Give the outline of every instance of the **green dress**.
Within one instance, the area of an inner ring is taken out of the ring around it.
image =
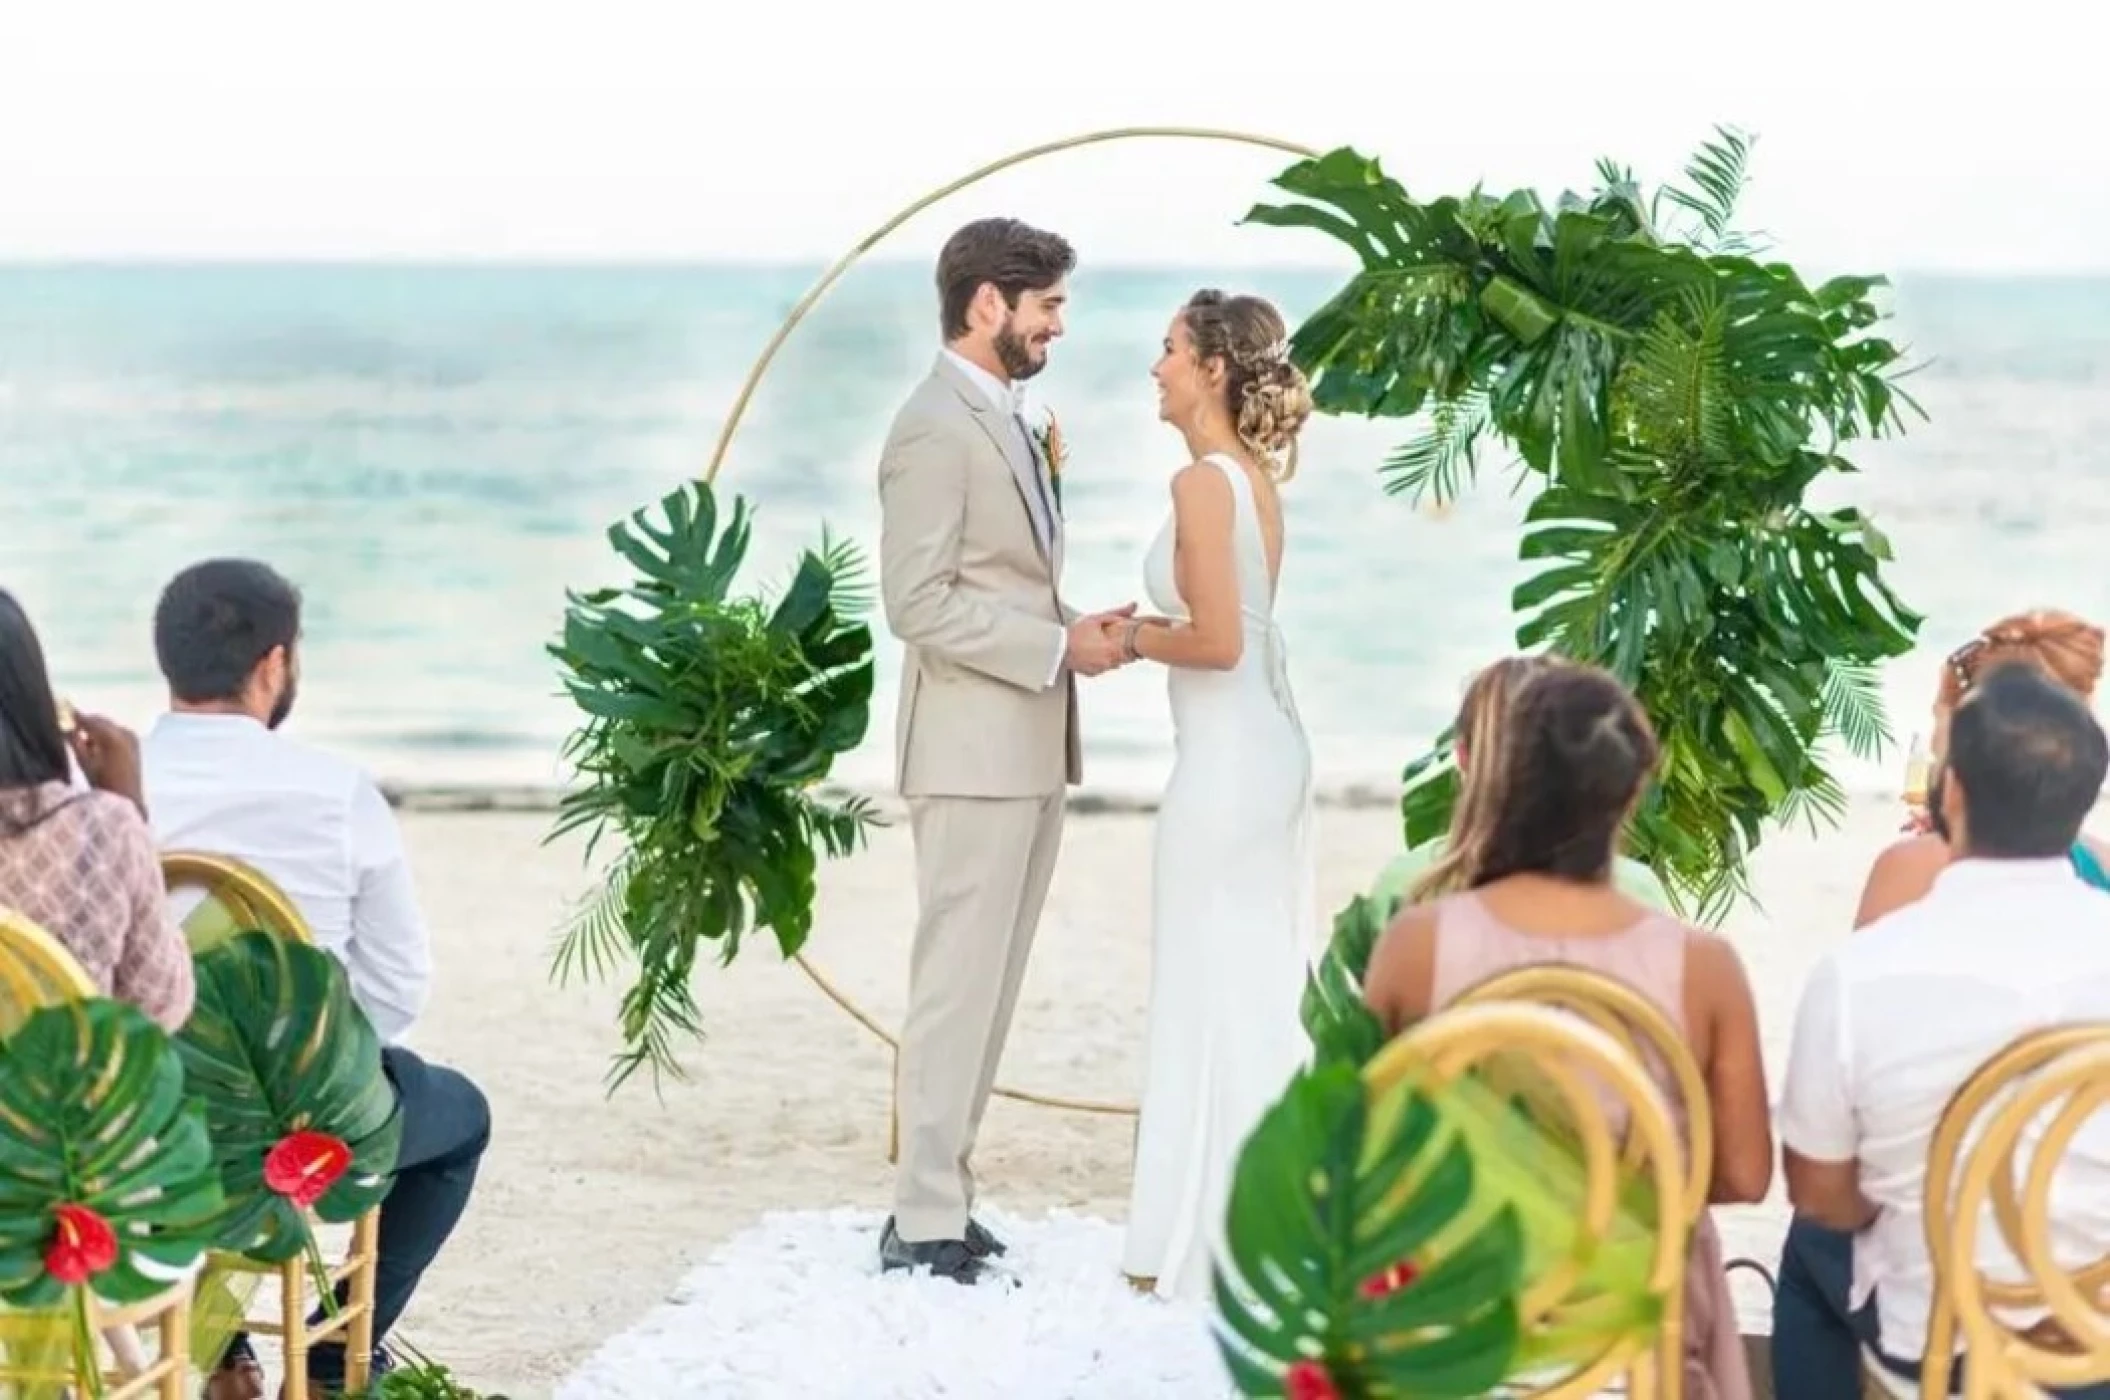
[[[1447,837],[1438,837],[1423,845],[1406,851],[1389,863],[1379,875],[1371,891],[1371,896],[1382,904],[1405,897],[1410,887],[1447,849]],[[1674,913],[1674,907],[1665,888],[1649,865],[1621,856],[1615,863],[1613,883],[1620,892],[1661,912]]]

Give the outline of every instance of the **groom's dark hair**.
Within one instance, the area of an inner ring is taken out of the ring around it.
[[[944,339],[954,340],[968,332],[968,309],[978,289],[986,283],[995,285],[1009,307],[1016,308],[1021,293],[1049,289],[1075,269],[1076,253],[1063,237],[1010,218],[987,218],[967,224],[950,236],[940,253],[936,271]]]

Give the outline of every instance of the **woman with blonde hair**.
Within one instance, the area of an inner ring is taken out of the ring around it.
[[[2104,629],[2069,612],[2039,608],[1999,620],[1949,655],[1943,666],[1933,709],[1934,727],[1931,746],[1935,773],[1925,805],[1915,810],[1911,824],[1916,834],[1894,843],[1877,857],[1867,878],[1853,925],[1858,928],[1924,896],[1950,858],[1945,834],[1938,829],[1938,785],[1950,718],[1955,708],[1982,678],[2004,665],[2029,665],[2091,703],[2104,670]],[[2110,891],[2110,854],[2084,839],[2070,853],[2078,877]]]
[[[1311,749],[1296,707],[1275,601],[1289,541],[1280,488],[1293,471],[1299,432],[1313,409],[1308,384],[1289,356],[1287,327],[1278,309],[1260,297],[1203,289],[1172,314],[1153,371],[1162,419],[1182,434],[1188,463],[1171,474],[1171,511],[1145,558],[1145,586],[1160,619],[1116,619],[1109,624],[1126,659],[1164,666],[1175,735],[1175,762],[1154,824],[1151,905],[1153,962],[1143,1086],[1123,1269],[1135,1286],[1165,1297],[1207,1301],[1236,1152],[1308,1052],[1297,1007],[1315,936]]]
[[[1453,727],[1453,748],[1460,779],[1448,835],[1412,848],[1392,860],[1380,874],[1371,895],[1384,908],[1400,901],[1417,904],[1469,888],[1482,861],[1499,777],[1507,763],[1511,732],[1509,717],[1516,696],[1527,682],[1559,662],[1549,656],[1517,654],[1498,659],[1475,674],[1465,690]],[[1613,882],[1624,894],[1665,912],[1671,908],[1670,898],[1654,872],[1645,864],[1622,855],[1616,859]]]

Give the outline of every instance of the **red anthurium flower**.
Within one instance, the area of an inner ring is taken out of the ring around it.
[[[1323,1363],[1310,1359],[1302,1359],[1292,1363],[1285,1373],[1283,1379],[1285,1400],[1341,1400],[1341,1394]]]
[[[1402,1260],[1363,1281],[1358,1290],[1361,1297],[1372,1300],[1380,1299],[1411,1285],[1419,1277],[1419,1268],[1410,1260]]]
[[[44,1255],[45,1270],[63,1285],[78,1285],[114,1265],[118,1256],[118,1242],[112,1226],[98,1213],[89,1207],[77,1204],[61,1204],[53,1207],[54,1229]]]
[[[344,1141],[330,1134],[312,1131],[300,1131],[289,1134],[275,1145],[266,1156],[263,1171],[265,1185],[303,1209],[311,1207],[349,1170],[353,1154]]]

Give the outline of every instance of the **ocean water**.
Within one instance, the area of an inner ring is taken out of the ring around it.
[[[298,732],[355,753],[386,781],[405,786],[545,785],[563,779],[557,751],[573,720],[543,649],[560,623],[565,590],[619,579],[605,527],[700,470],[748,365],[819,269],[718,266],[572,269],[378,266],[0,268],[0,576],[33,611],[67,696],[142,724],[160,707],[149,626],[156,590],[184,563],[227,552],[268,558],[302,585],[308,601]],[[1905,278],[1896,289],[1897,331],[1927,363],[1910,387],[1931,416],[1899,441],[1860,447],[1861,474],[1825,484],[1824,499],[1868,509],[1896,544],[1895,586],[1928,617],[1920,650],[1885,672],[1898,739],[1922,727],[1939,656],[1999,613],[2044,603],[2110,618],[2110,281]],[[1310,428],[1289,498],[1291,545],[1280,605],[1300,702],[1326,783],[1385,783],[1445,724],[1470,669],[1509,648],[1520,497],[1512,473],[1492,469],[1456,508],[1439,516],[1383,495],[1375,469],[1398,425],[1323,420]],[[721,479],[758,509],[754,578],[775,584],[823,522],[876,550],[875,458],[890,415],[934,354],[932,301],[922,267],[857,267],[791,337],[748,412]],[[1198,284],[1261,291],[1294,316],[1314,308],[1340,280],[1327,271],[1086,269],[1076,280],[1070,332],[1034,389],[1061,414],[1068,438],[1069,598],[1090,607],[1137,598],[1141,557],[1167,506],[1166,476],[1184,461],[1177,436],[1156,421],[1148,370],[1170,312]],[[1140,666],[1087,684],[1087,786],[1124,793],[1154,790],[1171,755],[1161,673]],[[868,740],[839,776],[874,787],[887,782],[897,647],[882,639],[879,707]],[[1847,769],[1857,789],[1895,791],[1901,756]]]

